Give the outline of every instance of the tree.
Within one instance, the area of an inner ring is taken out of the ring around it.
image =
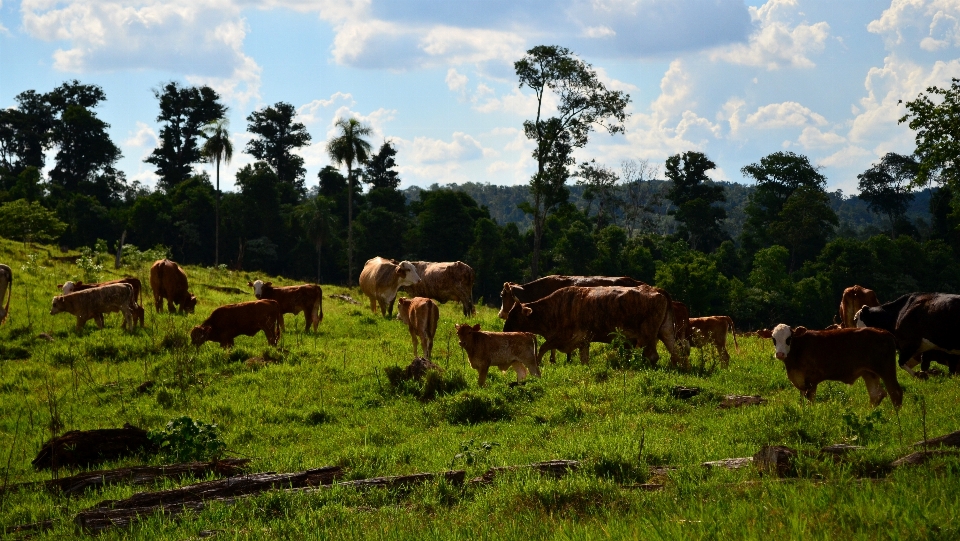
[[[598,203],[596,228],[600,229],[607,225],[610,221],[606,213],[613,214],[621,202],[618,196],[618,187],[619,177],[614,171],[592,160],[581,164],[577,173],[578,180],[577,184],[585,187],[582,197],[588,201],[587,213],[595,199]]]
[[[723,187],[715,184],[707,176],[707,171],[715,169],[717,165],[700,152],[686,152],[669,157],[666,162],[666,176],[673,183],[666,196],[677,208],[671,212],[680,224],[678,234],[687,241],[693,250],[711,251],[721,244],[725,236],[721,224],[726,217],[726,210],[714,204],[726,201]]]
[[[164,125],[159,131],[159,146],[143,161],[155,165],[160,185],[169,189],[190,177],[193,164],[203,160],[198,142],[203,127],[213,121],[224,118],[227,108],[219,102],[220,97],[211,87],[182,87],[178,82],[169,82],[160,89],[154,90],[154,96],[159,100],[160,112],[156,120]]]
[[[921,93],[916,99],[906,102],[907,113],[899,119],[898,123],[908,122],[908,126],[915,131],[916,148],[915,155],[920,159],[915,182],[922,187],[932,181],[949,184],[955,189],[960,187],[960,79],[953,78],[950,88],[928,87],[925,95]]]
[[[0,205],[0,235],[5,237],[21,239],[24,244],[31,243],[35,241],[48,242],[55,240],[66,230],[68,225],[58,220],[54,212],[46,209],[37,202],[27,202],[25,198]]]
[[[539,276],[540,247],[546,216],[568,197],[564,184],[568,178],[567,166],[572,163],[572,150],[586,146],[590,132],[600,127],[612,134],[624,132],[625,110],[631,98],[623,92],[609,90],[601,83],[592,67],[578,58],[568,49],[557,46],[537,46],[527,51],[527,55],[513,65],[521,88],[525,86],[533,90],[538,104],[535,119],[524,122],[525,135],[537,144],[532,156],[537,160],[537,171],[530,180],[530,190],[533,201],[523,209],[533,217],[534,249],[531,261],[532,279]],[[547,106],[556,99],[555,116],[548,116]]]
[[[364,182],[371,185],[371,188],[387,188],[395,190],[399,187],[400,181],[398,172],[393,169],[396,165],[394,157],[397,153],[396,149],[391,142],[385,141],[380,148],[378,152],[370,157],[366,164],[363,174],[363,178]]]
[[[327,142],[327,151],[332,160],[339,165],[346,165],[347,169],[348,201],[347,200],[348,222],[347,256],[348,260],[348,283],[352,284],[353,268],[353,188],[355,184],[354,165],[358,165],[366,162],[372,146],[362,137],[370,135],[372,131],[370,127],[364,125],[358,120],[354,118],[336,120],[335,127],[340,131],[340,135],[333,138]]]
[[[296,111],[292,104],[279,102],[271,107],[267,107],[260,111],[255,111],[247,117],[249,132],[260,136],[247,142],[245,152],[269,164],[277,174],[280,181],[291,184],[301,197],[304,192],[304,183],[305,171],[303,158],[292,151],[310,144],[311,138],[304,124],[294,121]]]
[[[232,159],[233,149],[228,130],[229,122],[224,118],[206,124],[201,131],[205,141],[201,149],[201,155],[214,164],[216,169],[215,228],[215,252],[214,265],[219,266],[219,239],[220,217],[220,202],[221,194],[219,184],[220,177],[219,172],[221,162],[229,163]]]
[[[301,204],[297,210],[297,216],[308,237],[313,244],[317,254],[317,274],[316,283],[321,283],[321,257],[323,245],[330,239],[336,225],[336,221],[332,211],[332,202],[321,194]]]
[[[34,167],[41,171],[45,164],[44,152],[49,146],[51,133],[55,120],[55,114],[45,94],[40,94],[33,90],[29,90],[16,95],[17,108],[0,110],[0,166],[17,175],[27,167]]]
[[[770,236],[790,249],[790,273],[798,268],[800,263],[814,258],[822,250],[834,228],[838,225],[837,214],[829,207],[829,198],[823,190],[813,186],[802,186],[791,195],[783,206],[777,221],[770,224]]]
[[[420,259],[435,261],[454,261],[464,259],[475,238],[475,221],[481,218],[490,218],[486,208],[480,208],[474,199],[464,192],[443,188],[438,188],[421,192],[419,201],[411,203],[411,208],[416,216],[417,228],[415,232],[418,242],[416,253]]]
[[[909,204],[914,198],[911,188],[919,170],[919,165],[913,157],[894,153],[887,153],[880,161],[858,176],[858,186],[861,192],[859,198],[867,203],[871,211],[878,214],[885,214],[890,221],[891,237],[896,238],[897,224],[903,220]]]

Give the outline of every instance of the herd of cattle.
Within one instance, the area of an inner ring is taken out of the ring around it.
[[[549,351],[553,360],[557,351],[570,355],[577,351],[582,363],[588,363],[591,342],[611,343],[616,337],[639,349],[653,365],[658,361],[657,344],[662,342],[674,365],[686,368],[691,347],[714,345],[724,366],[729,362],[726,335],[731,333],[739,351],[732,319],[726,315],[691,318],[685,304],[673,300],[667,291],[627,277],[577,276],[552,275],[523,284],[504,283],[499,317],[504,320],[503,332],[482,331],[480,325],[455,324],[458,339],[483,386],[490,367],[515,370],[520,381],[529,373],[539,375],[543,356]],[[829,379],[850,384],[863,377],[872,403],[876,407],[888,393],[897,408],[902,404],[902,390],[897,380],[897,353],[900,366],[913,375],[918,364],[925,373],[933,360],[948,366],[952,375],[960,369],[960,296],[940,293],[912,293],[882,305],[874,292],[858,285],[844,290],[839,309],[840,321],[821,331],[782,324],[755,332],[760,337],[773,339],[776,358],[784,363],[789,381],[813,402],[818,384]],[[442,263],[399,261],[378,257],[366,261],[359,279],[360,290],[369,298],[371,311],[391,318],[399,290],[404,289],[411,297],[398,299],[398,318],[409,327],[415,358],[420,347],[429,360],[440,313],[435,301],[460,303],[465,317],[475,313],[472,297],[474,270],[462,262]],[[284,329],[283,315],[305,313],[305,330],[317,330],[323,318],[321,287],[314,285],[279,287],[259,280],[249,283],[257,300],[221,306],[191,332],[191,342],[198,347],[209,340],[231,348],[237,335],[252,336],[263,330],[270,345],[276,345]],[[140,279],[128,278],[100,283],[65,282],[52,302],[51,315],[66,311],[75,316],[78,332],[90,318],[103,328],[103,313],[122,312],[124,329],[144,324]],[[198,298],[189,292],[187,275],[174,261],[158,260],[150,268],[150,283],[156,310],[161,313],[166,299],[168,311],[193,312]],[[0,323],[8,316],[13,277],[9,266],[0,265],[0,303],[6,295],[6,306],[0,309]],[[545,340],[538,347],[537,335]]]

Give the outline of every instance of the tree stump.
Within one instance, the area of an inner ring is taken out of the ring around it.
[[[785,477],[794,475],[796,473],[795,466],[795,460],[798,454],[796,450],[783,446],[765,446],[756,453],[753,458],[753,462],[761,473],[769,473],[778,477]]]

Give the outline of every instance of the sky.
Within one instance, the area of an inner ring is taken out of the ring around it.
[[[311,145],[300,150],[307,168],[306,186],[317,185],[317,172],[331,162],[324,148],[338,118],[355,117],[372,127],[374,148],[387,139],[395,144],[402,186],[473,182],[506,185],[527,183],[535,168],[531,142],[523,136],[522,121],[535,117],[536,101],[528,89],[520,88],[512,65],[535,45],[563,45],[591,64],[607,87],[630,94],[625,134],[593,133],[587,146],[577,152],[578,161],[595,160],[617,171],[625,160],[644,160],[660,168],[667,157],[689,150],[702,151],[718,165],[711,178],[748,183],[739,169],[782,149],[806,155],[826,175],[830,189],[856,194],[857,176],[887,152],[912,153],[914,134],[897,120],[906,112],[903,104],[931,86],[949,86],[952,77],[960,78],[960,0],[251,0],[0,0],[0,107],[15,107],[15,96],[24,90],[48,91],[69,79],[102,86],[108,99],[96,111],[123,152],[119,167],[130,179],[154,186],[154,168],[142,160],[156,145],[158,103],[152,92],[167,80],[214,87],[228,106],[234,161],[221,169],[221,187],[231,190],[236,170],[254,160],[242,151],[251,136],[246,132],[249,113],[279,102],[293,103],[312,137]]]

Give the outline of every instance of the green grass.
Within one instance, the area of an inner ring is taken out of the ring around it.
[[[691,374],[667,368],[665,351],[659,368],[610,369],[609,348],[595,343],[590,364],[545,364],[542,377],[511,388],[514,372],[493,374],[483,390],[456,341],[453,325],[465,321],[455,304],[442,305],[433,359],[447,374],[428,394],[420,387],[390,384],[385,370],[410,363],[413,348],[403,323],[372,316],[359,290],[324,285],[324,318],[318,335],[302,333],[303,317],[290,317],[279,350],[268,347],[264,336],[240,337],[231,353],[209,343],[196,351],[186,338],[189,329],[222,304],[252,299],[252,293],[225,293],[206,286],[245,288],[258,274],[187,268],[192,290],[200,300],[195,316],[156,314],[147,300],[147,328],[130,334],[119,330],[120,314],[108,315],[106,328],[98,331],[92,322],[77,336],[72,315],[49,316],[49,304],[59,282],[78,276],[76,266],[47,259],[47,249],[0,241],[0,260],[14,268],[15,282],[10,318],[0,332],[0,484],[48,479],[51,472],[34,472],[29,463],[51,431],[116,427],[129,423],[154,431],[180,415],[219,425],[230,456],[252,457],[252,471],[289,471],[340,464],[350,479],[459,468],[476,477],[490,467],[560,458],[582,460],[580,471],[558,480],[521,472],[500,477],[492,485],[457,487],[439,483],[399,492],[336,490],[310,495],[270,493],[174,520],[154,516],[131,529],[107,533],[101,538],[186,539],[203,530],[221,530],[216,539],[378,538],[399,539],[555,538],[720,539],[957,539],[960,535],[955,509],[960,496],[960,460],[948,457],[885,474],[877,468],[904,454],[926,431],[931,437],[959,429],[960,379],[940,377],[921,382],[899,372],[906,396],[898,419],[888,399],[873,413],[863,384],[823,383],[816,405],[802,403],[767,341],[743,338],[727,369],[704,370],[716,361],[694,349]],[[8,494],[0,504],[0,528],[54,517],[59,525],[34,539],[75,537],[72,515],[103,500],[123,498],[143,489],[120,485],[70,499],[31,489]],[[753,455],[764,444],[781,444],[808,451],[837,442],[853,442],[869,448],[840,463],[809,458],[800,461],[800,479],[778,480],[760,476],[754,469],[707,471],[702,461]],[[726,411],[716,407],[724,394],[761,394],[769,403]],[[661,492],[644,492],[622,486],[650,481],[650,466],[675,465],[676,470],[652,480],[666,484]],[[488,331],[503,328],[495,310],[481,307],[475,319]],[[45,268],[30,275],[19,269],[27,254],[38,252]],[[670,391],[677,385],[701,387],[704,392],[688,401],[674,398]],[[103,280],[131,273],[146,281],[147,269],[105,270]],[[326,296],[346,292],[364,304],[356,307]],[[105,465],[162,464],[161,456]],[[136,388],[148,379],[157,382],[148,393],[138,394]],[[280,360],[273,363],[246,363],[252,356]],[[474,452],[456,459],[465,445]],[[296,282],[273,277],[278,286]],[[496,443],[484,451],[480,442]]]

